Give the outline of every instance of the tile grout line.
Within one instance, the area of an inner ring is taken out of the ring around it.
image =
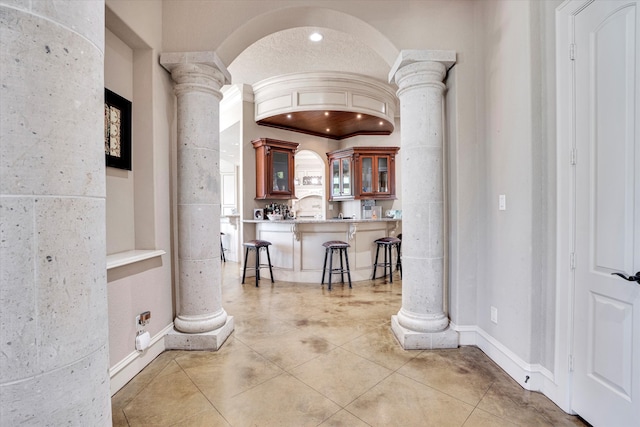
[[[189,380],[198,391],[207,401],[216,412],[231,426],[233,425],[227,419],[207,396],[199,386],[195,383],[193,379],[184,368],[178,361],[174,359],[176,363]],[[179,421],[184,421],[189,418],[186,418]],[[201,411],[201,413],[205,411]],[[195,414],[190,414],[193,415]]]

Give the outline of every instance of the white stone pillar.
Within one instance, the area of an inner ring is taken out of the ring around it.
[[[0,218],[0,424],[4,426],[29,425],[111,425],[111,412],[109,378],[106,261],[104,118],[104,2],[30,2],[0,1]]]
[[[190,53],[163,53],[160,62],[171,74],[177,99],[177,148],[178,278],[177,313],[174,323],[176,331],[167,336],[165,342],[168,348],[194,350],[219,349],[233,329],[233,316],[228,316],[222,306],[220,244],[219,104],[222,97],[220,88],[231,80],[227,70],[214,52],[194,52]]]
[[[444,227],[445,203],[444,162],[444,92],[446,88],[443,82],[448,67],[455,63],[455,51],[423,51],[409,50],[401,52],[390,73],[390,81],[397,83],[401,109],[401,164],[403,219],[402,263],[403,267],[402,306],[397,315],[392,316],[392,329],[404,349],[454,348],[458,346],[458,334],[450,328],[448,314],[444,311],[445,241],[447,235]]]

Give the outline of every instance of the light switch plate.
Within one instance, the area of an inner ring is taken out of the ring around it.
[[[506,209],[506,195],[502,194],[500,195],[499,196],[499,210],[501,211],[505,211]]]
[[[498,311],[496,307],[492,306],[491,307],[490,317],[491,315],[491,321],[496,324],[498,323]]]

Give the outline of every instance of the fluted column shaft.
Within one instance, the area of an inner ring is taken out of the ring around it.
[[[444,139],[444,95],[446,87],[443,82],[450,60],[441,60],[442,52],[416,51],[402,52],[391,78],[397,83],[401,109],[401,162],[403,217],[403,288],[402,308],[392,320],[394,331],[405,348],[440,348],[457,346],[457,334],[448,331],[449,320],[444,308],[445,244],[446,234],[445,230]]]
[[[177,331],[190,334],[215,331],[228,324],[228,317],[221,300],[220,224],[219,141],[219,103],[222,97],[220,88],[229,80],[222,65],[215,61],[215,53],[196,53],[162,54],[161,64],[171,72],[177,101],[177,163],[178,279],[177,315],[173,323]]]

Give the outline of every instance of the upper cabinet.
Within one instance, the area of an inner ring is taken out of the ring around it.
[[[329,185],[329,200],[345,200],[352,199],[354,195],[353,194],[352,185],[353,181],[352,174],[352,166],[353,160],[352,153],[342,152],[345,150],[341,150],[338,152],[328,153],[328,159],[330,172]]]
[[[331,176],[329,194],[329,200],[366,199],[384,200],[396,198],[395,173],[395,157],[400,148],[396,147],[353,147],[327,153]]]
[[[261,138],[251,142],[255,150],[256,162],[256,199],[295,199],[295,188],[294,184],[295,172],[294,156],[299,144],[290,142],[266,138]]]

